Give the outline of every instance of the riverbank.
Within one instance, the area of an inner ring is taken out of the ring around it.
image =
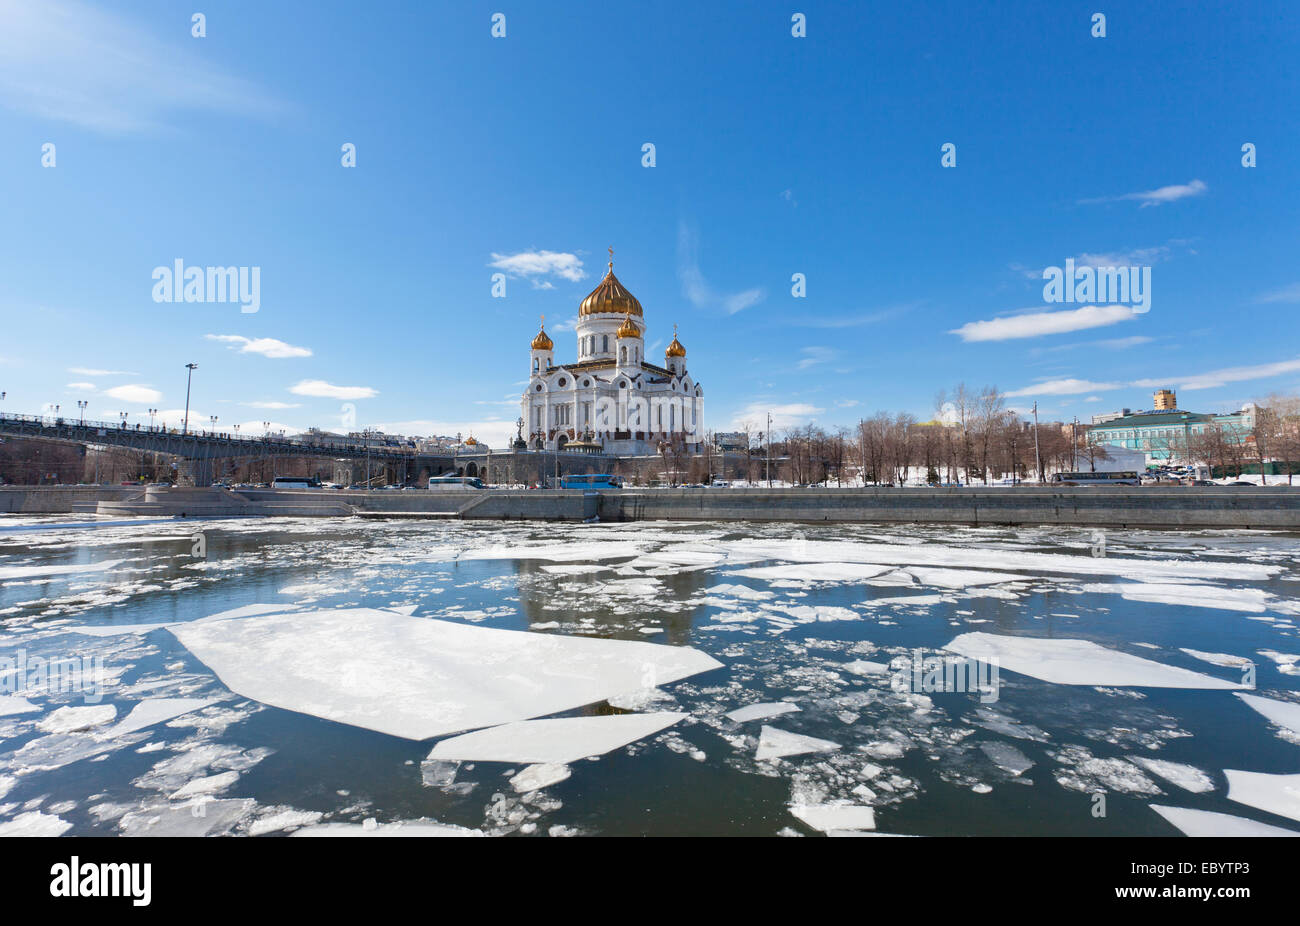
[[[568,490],[489,490],[481,492],[178,489],[93,487],[0,487],[0,513],[32,515],[74,513],[118,517],[422,517],[498,520],[603,521],[785,521],[819,523],[901,523],[987,525],[1043,525],[1103,527],[1264,529],[1300,531],[1300,492],[1286,487],[1085,487],[762,489],[632,489],[594,493]]]

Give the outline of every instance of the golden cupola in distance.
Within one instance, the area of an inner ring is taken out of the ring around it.
[[[631,320],[630,314],[625,314],[624,320],[616,332],[616,337],[620,339],[629,338],[636,338],[641,336],[641,330]]]
[[[543,325],[535,337],[531,340],[531,350],[544,350],[549,351],[553,349],[554,345],[552,340],[546,333]]]
[[[673,339],[665,350],[665,356],[668,358],[683,358],[687,355],[684,347],[678,339],[676,327],[674,324],[674,334]]]
[[[607,273],[598,285],[580,304],[579,316],[586,316],[598,314],[618,314],[643,316],[642,305],[621,283],[613,273],[612,250]]]

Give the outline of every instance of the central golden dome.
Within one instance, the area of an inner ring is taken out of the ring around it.
[[[613,273],[611,259],[607,273],[600,283],[580,304],[580,316],[605,313],[630,314],[643,317],[642,305],[621,283]]]

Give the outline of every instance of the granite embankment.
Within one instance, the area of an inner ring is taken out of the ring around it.
[[[1277,487],[1045,487],[928,489],[726,489],[624,490],[597,493],[559,490],[458,492],[388,491],[174,489],[118,487],[0,487],[0,514],[84,514],[194,518],[286,516],[573,520],[631,521],[646,520],[937,523],[989,525],[1048,524],[1067,526],[1300,530],[1300,488]]]

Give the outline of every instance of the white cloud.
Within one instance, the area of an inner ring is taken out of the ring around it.
[[[0,104],[44,118],[71,123],[102,132],[125,133],[161,128],[171,112],[189,110],[220,111],[243,115],[271,115],[280,109],[263,88],[209,64],[200,43],[190,37],[188,15],[170,24],[167,40],[158,39],[127,19],[72,0],[42,0],[36,3],[0,2]]]
[[[800,349],[803,356],[797,363],[797,368],[801,370],[829,362],[837,355],[836,351],[830,348],[821,346],[808,346]]]
[[[130,371],[112,370],[104,369],[77,367],[68,368],[68,372],[79,375],[86,376],[112,376],[121,375],[134,376],[140,374]]]
[[[151,403],[158,402],[162,397],[162,393],[146,385],[140,384],[128,384],[107,389],[105,395],[125,402],[140,403]]]
[[[716,292],[704,278],[699,266],[697,236],[685,222],[680,222],[678,232],[678,274],[684,296],[698,308],[716,309],[720,308],[728,314],[735,314],[760,302],[766,297],[763,288],[752,288],[730,294]]]
[[[1081,379],[1068,378],[1044,381],[1031,386],[1005,393],[1007,397],[1039,396],[1050,395],[1072,395],[1090,392],[1117,389],[1123,387],[1123,383],[1094,382]]]
[[[1106,326],[1134,319],[1135,315],[1131,307],[1124,305],[1090,305],[1078,309],[1052,312],[1034,312],[966,323],[948,333],[957,334],[966,342],[1005,340],[1036,337]]]
[[[204,338],[229,344],[232,349],[238,347],[240,353],[256,353],[274,359],[306,357],[313,355],[309,348],[295,346],[273,338],[259,338],[253,339],[236,335],[219,335],[207,334]]]
[[[1300,283],[1296,283],[1262,295],[1257,300],[1257,302],[1264,303],[1300,303]]]
[[[354,386],[337,386],[322,380],[302,380],[290,388],[290,392],[298,395],[346,400],[370,398],[378,395],[378,391],[370,387]]]
[[[70,390],[82,392],[94,392],[97,388],[94,383],[86,382],[74,382],[66,384],[65,388]]]
[[[417,435],[425,437],[460,434],[464,437],[471,436],[493,448],[503,448],[516,438],[516,427],[513,420],[488,418],[479,420],[463,420],[457,421],[425,419],[386,422],[375,425],[379,429],[389,434]]]
[[[1117,201],[1140,201],[1142,207],[1165,204],[1185,198],[1204,194],[1208,189],[1207,185],[1199,179],[1195,179],[1186,184],[1169,185],[1152,190],[1111,196],[1080,200],[1079,204],[1093,204]]]
[[[254,401],[238,403],[246,407],[274,410],[281,410],[301,407],[301,403],[289,403],[277,401]]]
[[[492,253],[491,267],[504,271],[508,276],[530,280],[535,289],[553,289],[553,284],[545,277],[554,276],[573,282],[579,281],[586,277],[582,260],[573,253],[531,249],[513,254]]]
[[[1171,382],[1177,383],[1177,389],[1194,390],[1213,388],[1235,382],[1266,378],[1291,373],[1300,372],[1300,358],[1291,360],[1258,365],[1224,368],[1203,373],[1160,379],[1141,379],[1132,384],[1139,387],[1160,388],[1166,386]]]
[[[749,423],[755,431],[766,430],[768,413],[772,415],[771,424],[773,431],[779,431],[806,424],[825,412],[824,408],[807,403],[766,404],[762,402],[751,402],[734,415],[728,428],[733,431],[742,428],[745,423]]]

